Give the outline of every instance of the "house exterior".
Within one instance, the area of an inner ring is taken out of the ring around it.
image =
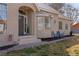
[[[10,44],[7,45],[15,44],[14,43],[16,42],[20,44],[24,44],[37,43],[42,41],[38,38],[44,38],[57,36],[57,32],[59,31],[63,36],[65,35],[69,35],[71,30],[71,25],[72,21],[66,17],[65,17],[61,15],[60,14],[60,13],[52,8],[46,4],[38,3],[39,4],[33,3],[10,3],[6,4],[7,6],[6,11],[7,9],[6,14],[6,32],[2,34],[0,34],[2,38],[0,38],[0,40],[2,40],[6,42],[6,41],[10,43]],[[7,44],[7,43],[5,44],[6,46]],[[2,46],[4,45],[3,43]]]
[[[79,34],[79,23],[75,23],[77,24],[72,25],[72,32],[75,34]]]

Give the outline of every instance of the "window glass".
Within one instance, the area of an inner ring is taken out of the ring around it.
[[[50,28],[51,24],[50,17],[45,17],[45,28]]]
[[[62,23],[63,22],[59,21],[59,29],[63,30],[62,29]]]
[[[40,30],[44,29],[44,17],[38,17],[38,30]]]

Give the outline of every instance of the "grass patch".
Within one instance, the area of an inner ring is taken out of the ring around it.
[[[69,56],[69,53],[66,49],[71,47],[77,44],[79,44],[79,41],[77,40],[79,37],[77,36],[75,36],[73,37],[68,40],[69,39],[65,40],[64,40],[54,43],[43,45],[36,47],[31,48],[27,48],[20,50],[9,52],[6,54],[3,55],[8,56]]]

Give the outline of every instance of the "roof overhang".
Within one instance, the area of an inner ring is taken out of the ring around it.
[[[67,17],[62,15],[58,15],[58,18],[61,19],[69,21],[71,21],[71,19]]]
[[[41,10],[52,13],[57,14],[58,14],[60,13],[48,5],[44,3],[35,3],[36,6],[38,11],[42,11]]]

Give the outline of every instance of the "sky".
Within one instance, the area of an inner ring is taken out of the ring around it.
[[[79,9],[79,3],[72,3],[69,5],[73,5],[72,6]]]

